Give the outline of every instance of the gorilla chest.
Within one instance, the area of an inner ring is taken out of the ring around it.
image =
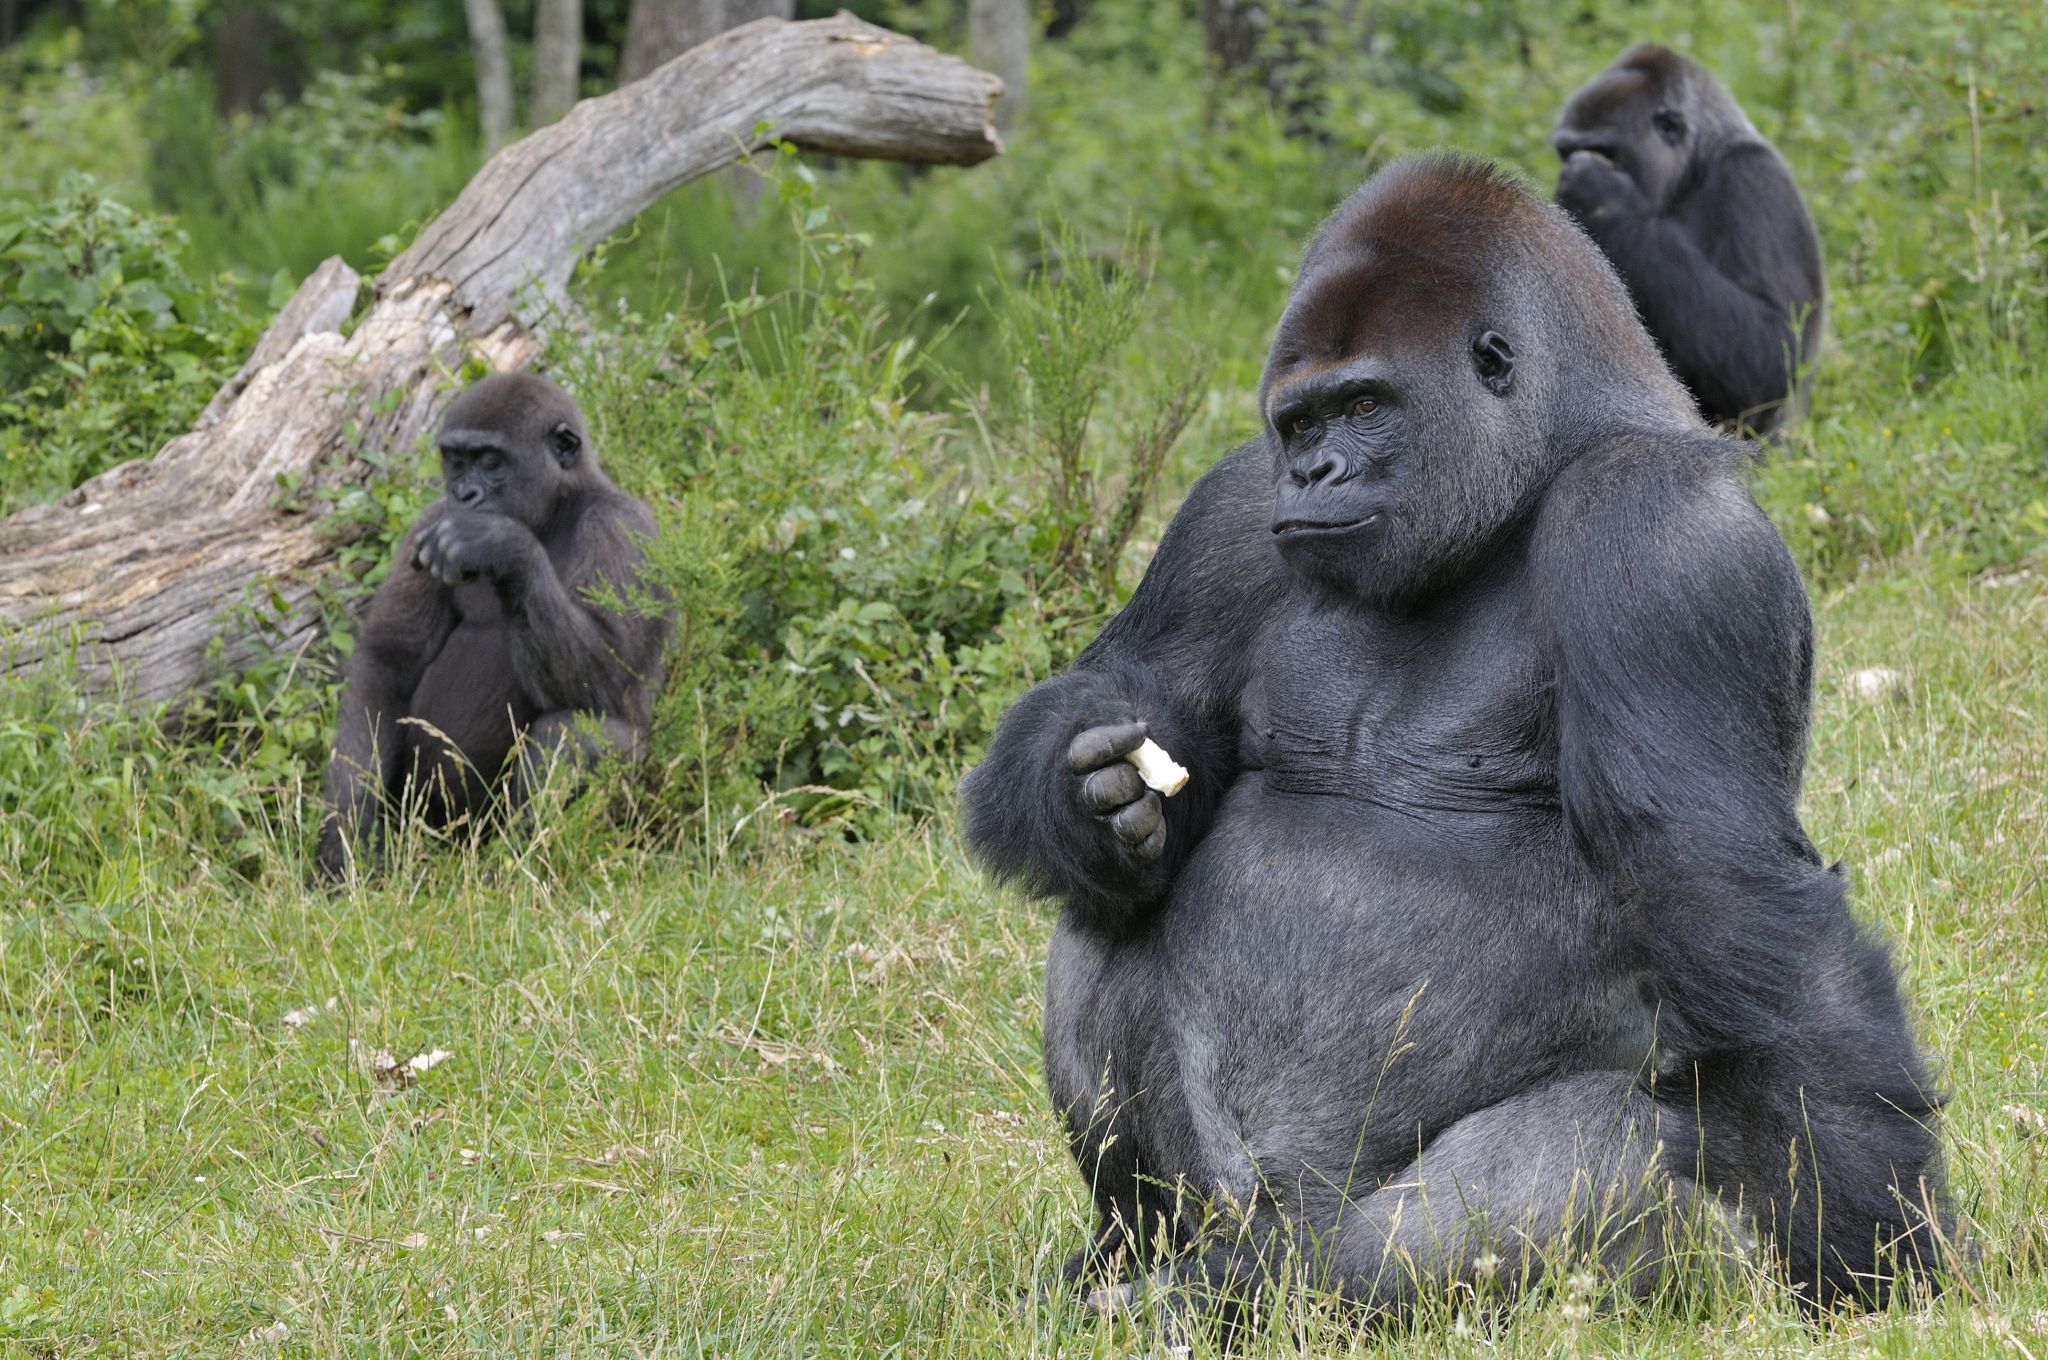
[[[1252,678],[1241,698],[1241,755],[1246,768],[1264,771],[1268,788],[1277,793],[1353,798],[1388,808],[1426,813],[1483,815],[1556,804],[1556,771],[1550,673],[1533,640],[1514,627],[1509,603],[1493,600],[1447,622],[1405,622],[1324,609],[1283,615],[1268,628]]]

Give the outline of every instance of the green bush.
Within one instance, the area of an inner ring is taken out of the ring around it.
[[[195,285],[181,264],[184,237],[165,219],[139,213],[105,196],[88,176],[71,175],[48,206],[21,199],[0,200],[0,513],[60,493],[115,463],[150,455],[190,423],[252,342],[255,328],[234,314],[219,288]]]
[[[391,93],[397,70],[372,66],[356,72],[319,71],[297,103],[273,103],[263,117],[217,115],[209,83],[186,73],[174,73],[154,83],[144,113],[157,132],[150,149],[148,183],[156,203],[175,213],[194,242],[194,257],[207,268],[294,285],[330,255],[340,255],[367,271],[402,244],[406,228],[421,225],[454,198],[478,167],[478,147],[471,127],[435,108],[410,111]]]
[[[769,166],[790,224],[788,288],[726,293],[709,316],[617,309],[593,344],[563,348],[556,362],[585,405],[614,476],[653,500],[662,523],[651,575],[680,613],[676,661],[659,708],[652,804],[726,824],[763,802],[806,818],[930,812],[945,806],[960,763],[975,757],[1014,691],[1067,661],[1120,598],[1128,547],[1167,453],[1206,392],[1203,356],[1179,346],[1168,385],[1148,368],[1126,373],[1149,280],[1145,242],[1133,235],[1107,259],[1095,258],[1071,229],[1051,233],[1037,249],[1046,266],[1025,283],[993,289],[985,300],[1009,373],[996,396],[929,365],[926,348],[878,298],[868,236],[845,230],[822,200],[815,173],[786,154]],[[955,392],[951,412],[917,409],[914,393]]]

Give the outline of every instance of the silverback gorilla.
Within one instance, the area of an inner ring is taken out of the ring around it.
[[[1721,85],[1699,64],[1658,45],[1634,46],[1572,96],[1551,139],[1562,163],[1555,197],[1602,247],[1628,286],[1644,322],[1708,420],[1747,432],[1768,433],[1803,405],[1823,327],[1825,288],[1819,242],[1790,171]]]
[[[441,826],[484,809],[496,794],[507,807],[523,802],[539,769],[554,756],[587,761],[604,748],[637,753],[647,737],[669,621],[617,611],[585,597],[590,590],[630,591],[655,524],[646,505],[618,490],[599,470],[576,402],[555,383],[531,375],[499,375],[477,382],[451,403],[439,435],[445,497],[427,507],[400,545],[392,572],[372,597],[341,702],[316,866],[329,880],[344,876],[352,859],[374,855],[384,816],[415,795],[428,822]]]
[[[1803,1298],[1819,1305],[1885,1296],[1901,1258],[1919,1260],[1940,1195],[1935,1102],[1885,947],[1858,925],[1798,819],[1814,643],[1804,588],[1783,543],[1743,488],[1744,446],[1705,428],[1638,321],[1615,272],[1565,215],[1484,164],[1435,156],[1390,167],[1339,208],[1308,249],[1261,383],[1264,436],[1224,458],[1190,491],[1134,596],[1069,670],[1024,695],[963,787],[966,837],[988,868],[1064,905],[1049,952],[1043,1038],[1050,1091],[1100,1215],[1100,1234],[1063,1272],[1102,1308],[1149,1296],[1183,1321],[1289,1271],[1386,1315],[1447,1284],[1526,1281],[1554,1251],[1603,1265],[1627,1292],[1653,1290],[1682,1244],[1771,1242]],[[1148,735],[1193,771],[1186,792],[1162,801],[1123,759]]]

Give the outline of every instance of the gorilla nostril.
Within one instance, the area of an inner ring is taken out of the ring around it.
[[[1304,486],[1316,485],[1340,479],[1345,466],[1343,460],[1334,456],[1326,456],[1318,460],[1306,470]]]

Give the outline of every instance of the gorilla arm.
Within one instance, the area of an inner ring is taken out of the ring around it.
[[[1127,930],[1164,897],[1191,849],[1198,843],[1238,768],[1238,697],[1248,675],[1248,657],[1270,605],[1291,587],[1271,542],[1272,454],[1256,442],[1232,452],[1198,482],[1173,520],[1136,593],[1067,672],[1032,689],[1007,713],[984,759],[961,786],[966,839],[986,867],[1037,896],[1059,896],[1083,922],[1114,934]],[[1169,801],[1148,790],[1124,758],[1147,734],[1192,773],[1187,788]]]
[[[1800,308],[1816,305],[1822,293],[1818,254],[1795,183],[1769,148],[1751,144],[1722,153],[1666,216],[1658,214],[1633,181],[1604,157],[1588,153],[1572,157],[1559,181],[1558,199],[1602,247],[1628,286],[1648,329],[1658,338],[1672,366],[1712,418],[1775,411],[1795,388],[1802,356]],[[1714,242],[1711,257],[1700,243]]]
[[[345,876],[351,858],[371,848],[383,802],[396,788],[402,745],[399,723],[428,663],[440,652],[455,624],[447,593],[434,578],[409,568],[422,536],[433,524],[436,512],[430,508],[397,549],[395,566],[373,596],[364,620],[358,647],[347,668],[347,683],[339,706],[333,755],[324,780],[328,813],[322,825],[315,861],[321,874],[332,882]]]
[[[1796,814],[1811,680],[1811,626],[1804,591],[1781,540],[1735,479],[1733,454],[1702,439],[1696,449],[1595,449],[1558,480],[1545,511],[1538,563],[1557,676],[1560,789],[1568,829],[1620,912],[1627,941],[1658,1002],[1659,1103],[1698,1113],[1705,1181],[1771,1227],[1808,1301],[1884,1293],[1889,1272],[1878,1243],[1917,1248],[1921,1203],[1939,1187],[1930,1090],[1886,953],[1851,917],[1841,879],[1821,867]]]
[[[1666,1007],[1659,1026],[1664,1046],[1684,1055],[1777,1040],[1793,1008],[1816,937],[1845,924],[1839,882],[1821,869],[1796,819],[1813,644],[1807,604],[1793,564],[1772,528],[1734,479],[1725,447],[1703,439],[1679,455],[1651,444],[1611,445],[1583,456],[1553,488],[1540,531],[1539,574],[1557,677],[1560,797],[1572,836],[1593,867],[1616,887],[1634,943],[1652,958]]]
[[[503,515],[453,509],[423,535],[416,555],[423,572],[453,585],[480,578],[492,580],[505,610],[514,671],[522,689],[540,713],[580,712],[627,717],[630,693],[659,662],[661,629],[654,621],[623,615],[585,600],[582,590],[609,587],[621,593],[632,588],[643,553],[638,542],[654,532],[651,517],[638,505],[598,503],[581,515],[557,561],[527,527]]]

